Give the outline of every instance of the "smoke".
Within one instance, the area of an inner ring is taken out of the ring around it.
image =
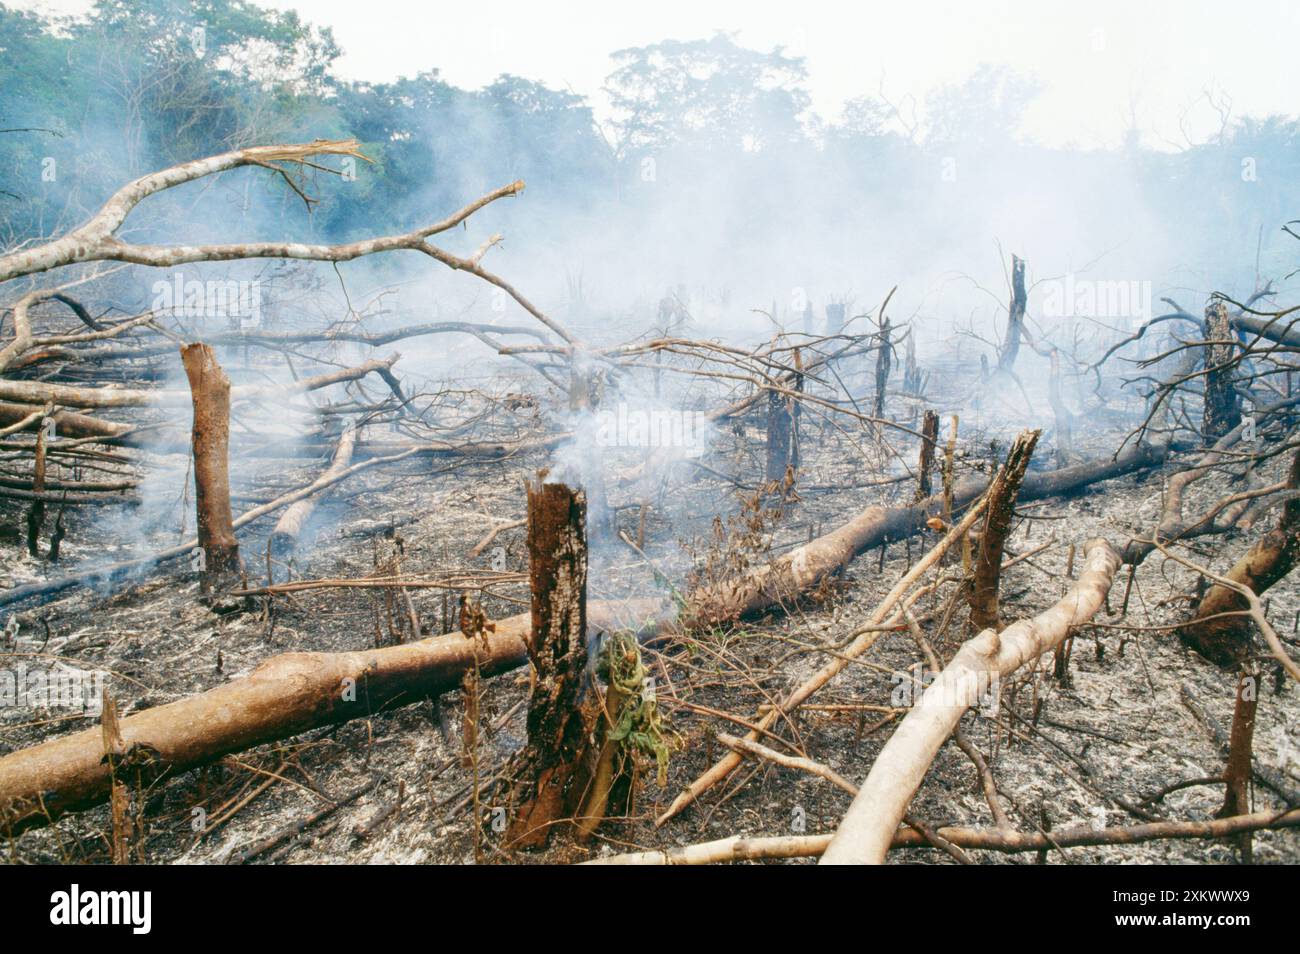
[[[1091,381],[1080,369],[1174,298],[1193,314],[1216,289],[1244,299],[1261,281],[1290,273],[1296,245],[1278,229],[1300,206],[1294,179],[1276,173],[1297,137],[1294,121],[1243,122],[1212,142],[1176,154],[1142,147],[1138,136],[1111,149],[1047,148],[1018,137],[1020,114],[1033,101],[1033,79],[985,70],[949,89],[906,91],[929,107],[922,123],[910,127],[889,103],[863,96],[831,124],[807,112],[802,63],[714,40],[696,50],[717,100],[674,101],[671,88],[623,90],[649,106],[602,131],[581,98],[507,75],[482,91],[459,90],[429,74],[392,84],[336,84],[297,119],[327,119],[332,127],[308,134],[290,123],[268,121],[263,129],[309,136],[356,133],[377,162],[347,167],[341,177],[309,172],[301,186],[320,202],[310,210],[266,169],[246,169],[167,191],[135,210],[121,238],[166,243],[258,240],[345,241],[427,225],[495,187],[522,177],[529,185],[521,197],[497,201],[434,241],[463,256],[502,233],[483,262],[593,349],[670,333],[756,350],[785,332],[828,331],[827,304],[844,303],[857,331],[872,329],[884,299],[897,334],[910,334],[921,369],[994,363],[1006,322],[1011,254],[1028,261],[1028,327],[1037,347],[1023,348],[1010,398],[963,410],[976,428],[1051,427],[1046,353],[1054,347],[1066,356],[1066,402],[1077,414],[1096,404]],[[112,279],[113,304],[126,313],[149,307],[158,281],[259,283],[258,328],[286,331],[341,327],[373,333],[435,320],[543,328],[501,290],[410,251],[337,265],[246,262],[186,267],[181,275],[132,268]],[[611,378],[595,408],[550,419],[574,434],[550,462],[554,475],[588,488],[620,467],[639,472],[619,499],[643,496],[667,467],[707,457],[720,436],[695,418],[736,388],[666,370],[661,376],[644,367]],[[397,372],[417,396],[452,388],[534,392],[562,408],[567,396],[531,370],[471,337],[440,335],[400,340]],[[102,108],[54,150],[62,170],[47,204],[66,212],[43,222],[66,224],[67,210],[91,210],[128,177],[169,158],[156,141],[127,142]],[[239,408],[232,438],[232,478],[237,494],[253,481],[256,447],[299,440],[317,426],[318,404],[357,396],[351,387],[276,408]],[[236,383],[278,384],[372,356],[364,346],[340,343],[288,361],[278,352],[225,347],[219,357]],[[166,503],[116,527],[124,535],[178,520],[187,468],[169,463],[149,474],[141,496]],[[932,373],[928,401],[954,403],[970,382]],[[173,323],[196,338],[232,316],[208,311]],[[159,387],[186,389],[175,354],[161,357]],[[846,381],[859,397],[869,388],[870,367],[845,365]],[[1109,383],[1132,367],[1115,362],[1104,371]],[[1168,337],[1163,332],[1140,346],[1149,353]],[[664,300],[677,303],[666,329]],[[254,125],[239,134],[266,141]]]

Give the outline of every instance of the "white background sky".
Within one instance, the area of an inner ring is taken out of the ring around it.
[[[970,0],[966,2],[836,3],[823,0],[723,2],[716,0],[654,0],[650,2],[499,0],[448,3],[444,0],[256,0],[264,6],[297,9],[309,22],[331,26],[344,53],[336,71],[345,78],[384,81],[434,68],[455,85],[476,89],[505,71],[587,95],[601,118],[606,110],[600,87],[611,69],[610,51],[669,38],[690,39],[728,30],[744,45],[765,50],[777,45],[806,58],[814,107],[823,117],[835,118],[844,99],[875,92],[883,74],[891,100],[965,78],[981,63],[1000,63],[1034,75],[1046,86],[1026,120],[1025,134],[1046,144],[1116,144],[1134,116],[1149,145],[1185,145],[1184,131],[1196,141],[1218,129],[1218,116],[1199,98],[1206,87],[1230,95],[1234,115],[1300,112],[1300,0],[1088,0]],[[15,5],[68,14],[89,10],[91,0],[21,0]]]

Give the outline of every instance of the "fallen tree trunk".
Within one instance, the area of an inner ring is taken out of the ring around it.
[[[1000,633],[989,628],[965,643],[905,717],[878,756],[822,858],[824,864],[881,864],[907,808],[935,756],[968,710],[1000,679],[1051,649],[1068,635],[1071,628],[1091,618],[1100,607],[1121,564],[1120,554],[1104,539],[1096,538],[1085,543],[1085,567],[1076,585],[1053,607],[1031,619],[1018,621]]]
[[[316,727],[342,722],[411,703],[458,687],[464,672],[477,661],[485,677],[509,670],[526,660],[525,642],[531,626],[531,614],[521,614],[495,622],[495,630],[471,640],[459,632],[380,649],[335,653],[286,653],[267,660],[249,674],[203,693],[123,717],[118,725],[128,750],[137,748],[153,757],[153,779],[174,778],[184,771],[256,745],[290,737]],[[97,726],[0,757],[0,831],[13,833],[48,823],[62,814],[100,804],[109,795],[109,767],[103,763],[102,732]],[[639,628],[650,632],[666,618],[666,606],[658,600],[593,602],[588,608],[591,629]]]
[[[188,405],[190,397],[188,392],[108,387],[81,387],[35,381],[0,379],[0,400],[84,408],[167,407]],[[390,374],[398,355],[383,360],[372,359],[354,367],[341,369],[309,377],[283,385],[244,385],[231,388],[231,398],[237,400],[249,400],[279,398],[321,389],[339,383],[358,380],[371,373]]]
[[[57,411],[49,415],[55,420],[57,436],[63,438],[77,438],[90,437],[117,438],[133,430],[130,424],[107,421],[91,416],[69,411]],[[7,427],[22,424],[21,430],[38,430],[45,415],[43,409],[36,405],[6,402],[0,402],[0,424]]]
[[[1284,324],[1279,323],[1280,315],[1269,319],[1241,314],[1234,314],[1230,319],[1230,325],[1235,330],[1249,333],[1282,345],[1296,347],[1300,346],[1300,329],[1295,328],[1295,320]]]
[[[120,722],[127,743],[145,745],[161,754],[162,773],[172,775],[254,745],[288,737],[314,727],[362,716],[379,708],[392,707],[455,688],[475,659],[474,648],[459,632],[406,644],[356,653],[296,653],[273,657],[249,675],[204,693],[131,715]],[[40,744],[0,757],[0,810],[14,831],[42,824],[64,812],[92,806],[106,798],[107,786],[97,728]],[[821,580],[860,552],[925,521],[926,507],[940,505],[937,497],[896,511],[874,506],[846,525],[738,581],[712,587],[708,595],[728,612],[708,614],[719,621],[773,606]],[[1025,477],[1021,499],[1071,492],[1095,480],[1107,479],[1158,463],[1164,456],[1163,447],[1143,444],[1132,447],[1121,457]],[[589,620],[591,627],[631,629],[642,633],[659,632],[674,619],[673,609],[663,600],[590,603]],[[506,671],[525,663],[529,615],[524,614],[502,620],[477,653],[485,677]],[[331,695],[343,678],[365,676],[372,707],[345,705]],[[30,585],[0,595],[0,605],[73,585],[66,580]],[[984,490],[979,480],[960,485],[958,499],[967,503]],[[279,507],[321,488],[319,481],[278,501]],[[275,508],[268,504],[238,518],[239,527]],[[164,554],[177,557],[195,544],[191,541]],[[108,566],[86,577],[111,572]],[[366,466],[355,463],[346,474]],[[120,566],[137,568],[138,560]],[[688,805],[694,795],[678,801]]]
[[[877,505],[868,507],[844,525],[736,580],[724,582],[692,596],[688,602],[689,620],[706,625],[734,619],[798,597],[828,575],[842,569],[856,556],[889,540],[900,540],[924,529],[929,518],[942,510],[943,496],[938,494],[910,505],[889,508]],[[1133,446],[1116,458],[1096,460],[1060,469],[1026,474],[1020,486],[1019,499],[1026,501],[1071,494],[1091,484],[1157,465],[1165,459],[1165,445],[1142,444]],[[962,481],[954,488],[952,506],[956,510],[967,506],[984,494],[988,482],[977,476]]]
[[[1245,595],[1229,586],[1217,582],[1202,598],[1192,619],[1178,630],[1179,641],[1221,667],[1239,666],[1249,647],[1250,621],[1246,614],[1251,607]],[[1286,501],[1277,526],[1265,533],[1225,575],[1227,579],[1248,588],[1258,596],[1289,573],[1300,557],[1300,498]],[[1287,483],[1292,487],[1300,486],[1300,452],[1296,452]]]
[[[290,505],[279,518],[269,540],[269,544],[272,554],[278,558],[284,559],[295,550],[303,528],[309,520],[322,496],[318,495],[304,498]],[[339,476],[350,466],[356,442],[356,427],[349,425],[341,435],[330,465],[321,475],[321,480],[328,480]]]
[[[1163,821],[1124,827],[1101,828],[1085,825],[1057,829],[1048,833],[1015,831],[1009,829],[944,826],[934,832],[948,842],[962,848],[1014,853],[1074,847],[1136,844],[1155,840],[1219,838],[1248,832],[1300,827],[1300,809],[1287,811],[1263,811],[1228,818],[1203,821]],[[635,852],[594,859],[584,865],[699,865],[750,860],[821,856],[834,837],[830,834],[749,838],[738,836],[666,850]],[[933,848],[924,835],[912,829],[902,829],[893,835],[889,848]]]

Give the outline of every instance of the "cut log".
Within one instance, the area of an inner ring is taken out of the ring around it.
[[[937,753],[955,729],[964,713],[981,699],[998,680],[1050,650],[1067,636],[1071,628],[1090,619],[1100,608],[1121,563],[1120,555],[1105,539],[1095,538],[1084,544],[1085,565],[1078,582],[1056,605],[1031,619],[1017,621],[1001,633],[989,628],[967,641],[903,719],[881,752],[823,855],[822,864],[882,864],[909,803]]]
[[[238,584],[241,571],[238,543],[234,532],[228,472],[230,382],[216,360],[212,347],[197,343],[181,347],[182,361],[190,384],[193,404],[192,446],[198,547],[202,562],[201,588],[205,597],[210,598]]]
[[[249,674],[208,691],[123,717],[118,725],[128,749],[138,747],[152,755],[154,778],[174,778],[184,771],[263,743],[288,738],[313,728],[362,718],[457,688],[477,655],[484,677],[519,667],[527,658],[525,643],[531,627],[531,614],[521,614],[495,622],[495,630],[474,643],[459,632],[380,649],[335,653],[286,653],[267,660]],[[108,795],[109,771],[104,762],[101,729],[97,726],[0,757],[0,832],[16,832],[43,825],[65,813],[101,804]],[[591,630],[622,628],[653,633],[669,618],[667,606],[659,600],[601,601],[588,606]]]

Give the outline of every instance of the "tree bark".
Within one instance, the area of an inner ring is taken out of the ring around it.
[[[582,492],[556,482],[528,486],[528,546],[530,562],[531,622],[527,653],[535,669],[527,719],[528,743],[514,771],[514,808],[506,839],[513,848],[544,848],[558,824],[576,815],[589,776],[590,736],[596,714],[584,690],[588,676],[586,499]]]
[[[1012,255],[1012,294],[1009,306],[1008,324],[999,358],[999,370],[1012,370],[1018,354],[1027,304],[1027,295],[1025,285],[1025,262],[1017,256]]]
[[[939,418],[936,411],[928,409],[924,414],[922,428],[922,438],[918,463],[918,483],[915,499],[919,502],[932,494],[932,474],[938,438]]]
[[[266,742],[288,738],[312,728],[347,721],[457,688],[466,670],[477,662],[484,677],[515,669],[528,659],[525,641],[532,628],[530,613],[499,620],[477,647],[460,632],[381,649],[339,653],[287,653],[269,659],[248,675],[202,693],[126,716],[120,725],[128,744],[144,746],[156,756],[158,777],[174,778],[181,772]],[[929,509],[941,505],[936,497],[906,508],[869,508],[849,523],[763,568],[699,594],[691,603],[706,618],[719,622],[779,604],[838,569],[855,554],[879,544],[887,532],[893,540],[923,525]],[[62,736],[0,757],[0,832],[16,832],[48,823],[61,814],[101,804],[108,794],[108,777],[98,728]],[[1135,445],[1119,456],[1050,473],[1028,474],[1021,488],[1021,500],[1070,493],[1091,482],[1118,476],[1159,463],[1165,454],[1159,445]],[[591,630],[626,628],[648,637],[674,624],[678,611],[663,599],[593,602],[588,608]],[[960,506],[976,497],[985,489],[979,480],[964,481],[955,494]],[[348,679],[356,690],[353,702],[342,698]]]
[[[999,626],[999,580],[1006,537],[1010,528],[1018,493],[1035,446],[1041,431],[1027,430],[1018,435],[989,490],[989,499],[974,568],[974,577],[970,594],[970,623],[973,631]]]
[[[1085,566],[1078,582],[1055,606],[1030,619],[1017,621],[1000,634],[989,628],[967,641],[904,718],[877,757],[867,777],[823,855],[823,864],[882,864],[909,803],[942,745],[955,729],[964,713],[992,688],[996,690],[996,681],[1053,648],[1067,636],[1071,628],[1090,619],[1098,611],[1122,562],[1119,553],[1106,541],[1097,537],[1085,543]]]
[[[879,339],[880,343],[875,372],[875,394],[874,415],[881,418],[884,414],[887,386],[891,368],[892,352],[890,320],[886,317],[882,317]]]
[[[1239,666],[1248,652],[1251,622],[1247,616],[1222,614],[1243,614],[1250,608],[1247,599],[1234,588],[1216,583],[1203,596],[1192,619],[1177,631],[1182,643],[1217,665],[1227,668]],[[1291,571],[1300,556],[1300,498],[1286,501],[1276,527],[1267,531],[1224,577],[1248,587],[1258,596]],[[1291,488],[1300,487],[1300,450],[1292,461],[1288,484]]]
[[[1234,356],[1235,340],[1224,301],[1209,302],[1205,310],[1204,335],[1207,341],[1205,360],[1206,367],[1202,434],[1205,445],[1210,446],[1240,423],[1240,402],[1233,386],[1233,367],[1229,364]]]
[[[770,391],[768,395],[766,442],[765,480],[769,482],[778,482],[783,480],[788,468],[792,466],[792,454],[794,427],[790,398],[777,391]]]
[[[1243,669],[1238,680],[1230,738],[1229,753],[1225,775],[1225,800],[1216,817],[1225,818],[1248,814],[1250,810],[1250,785],[1252,774],[1252,746],[1257,707],[1259,684],[1258,675],[1253,670]],[[1252,840],[1249,833],[1242,833],[1237,840],[1243,863],[1251,864]]]
[[[294,552],[303,528],[310,518],[323,494],[302,499],[290,505],[280,517],[270,537],[271,552],[281,559]],[[322,474],[320,480],[335,478],[350,466],[356,442],[356,427],[348,426],[341,435],[330,465]]]
[[[181,346],[181,357],[190,385],[193,402],[192,445],[198,546],[202,560],[201,588],[205,597],[211,599],[217,594],[238,584],[241,571],[238,543],[234,533],[228,471],[230,382],[216,360],[212,348],[206,344],[197,343]]]

